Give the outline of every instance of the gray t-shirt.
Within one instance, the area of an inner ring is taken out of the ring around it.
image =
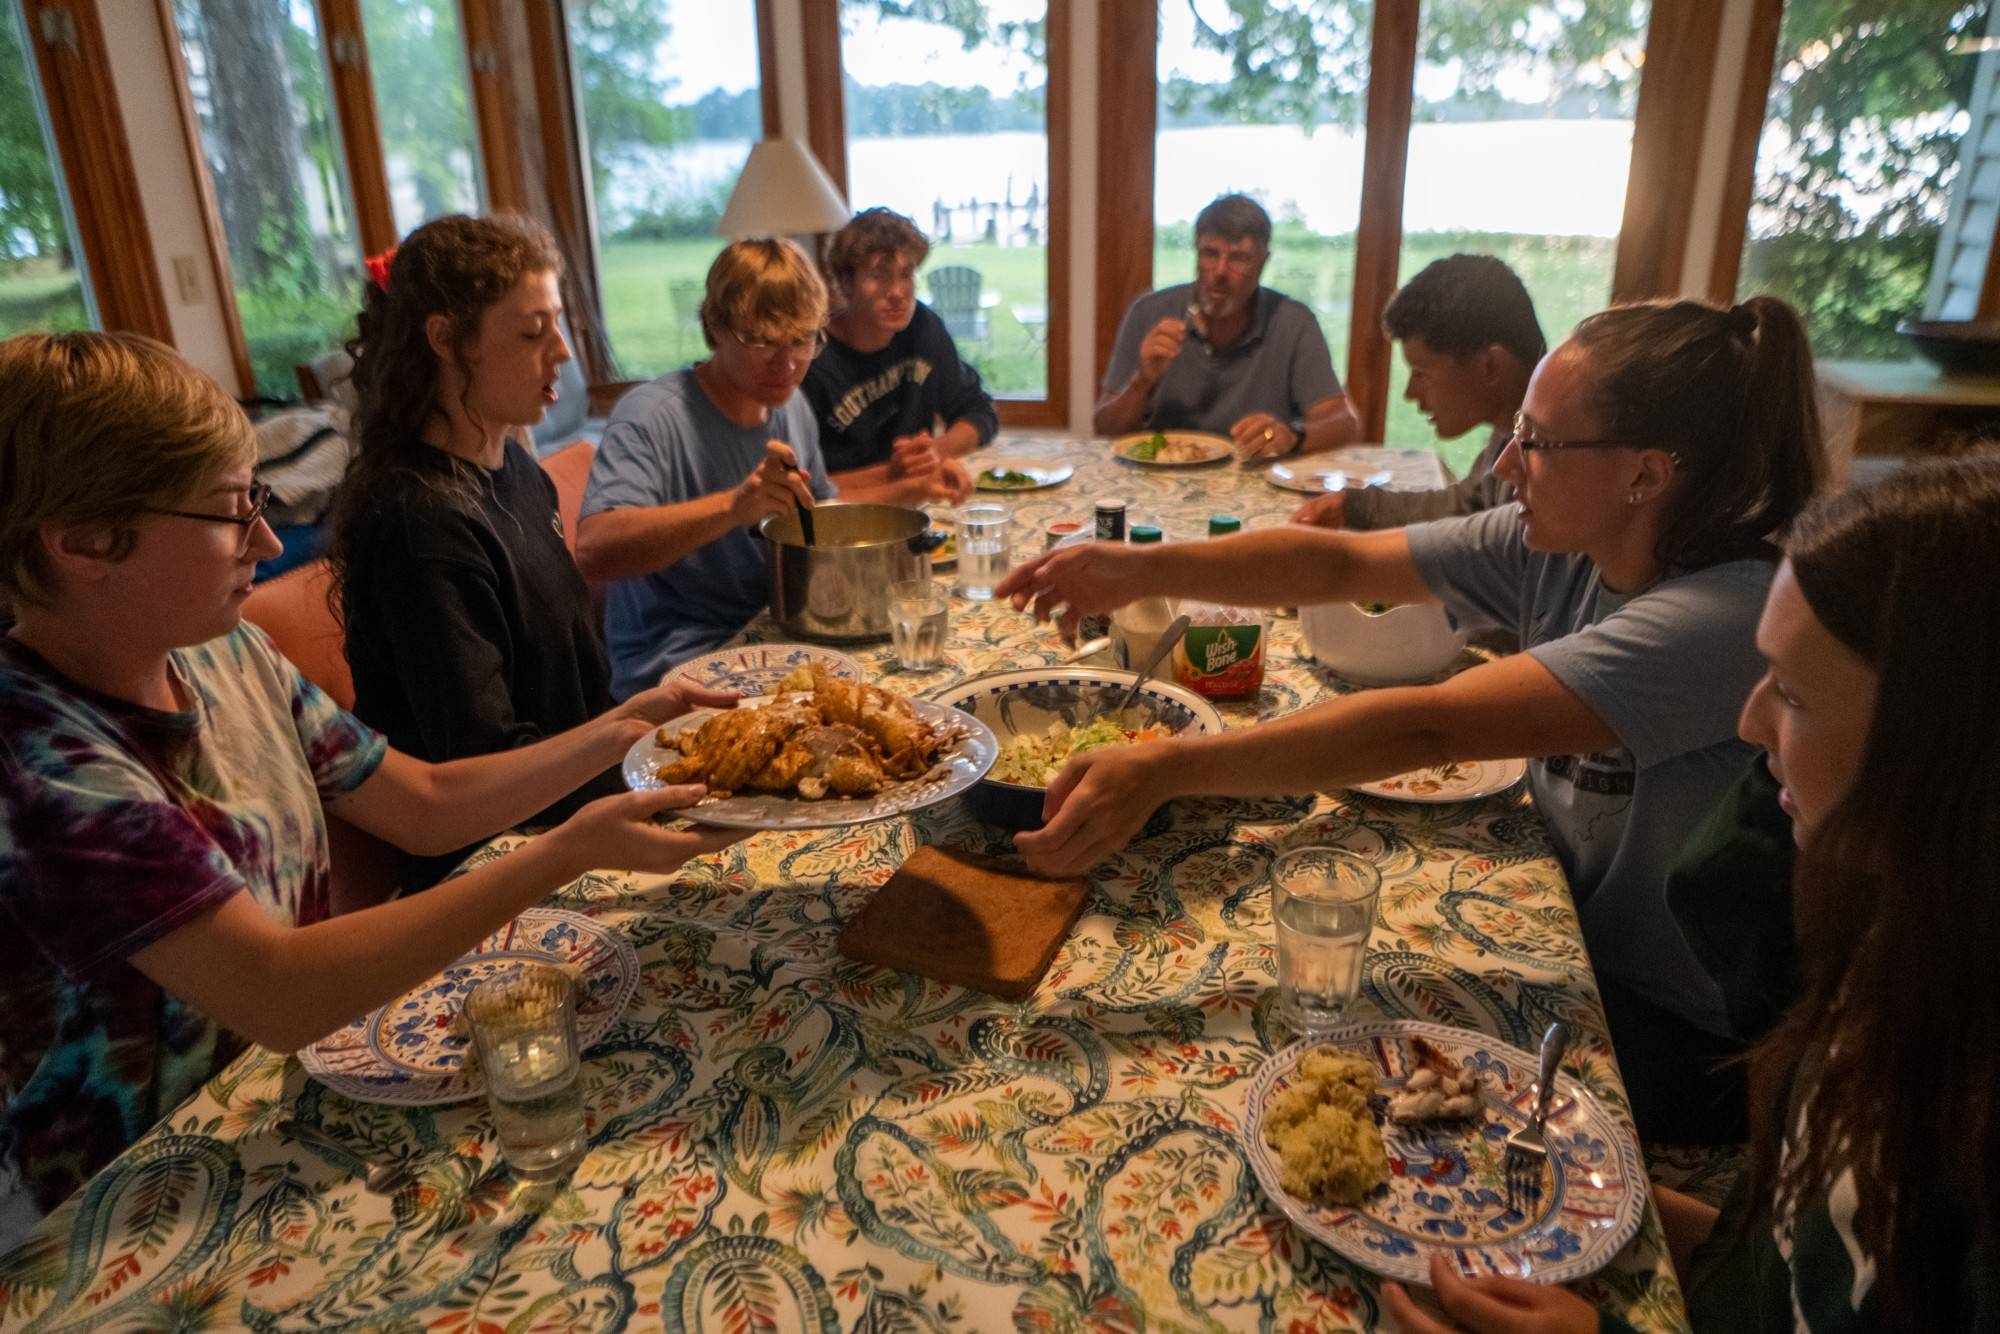
[[[1621,746],[1598,754],[1530,760],[1529,783],[1572,889],[1594,968],[1710,1033],[1731,1033],[1720,991],[1692,953],[1666,903],[1665,880],[1686,839],[1758,753],[1735,734],[1739,712],[1763,670],[1753,634],[1775,567],[1762,561],[1738,561],[1667,579],[1631,596],[1605,589],[1591,560],[1528,550],[1517,511],[1510,506],[1408,528],[1411,553],[1422,578],[1461,624],[1504,629],[1614,731]]]
[[[819,448],[817,427],[809,403],[797,392],[761,425],[743,427],[722,415],[689,367],[633,389],[620,400],[595,456],[581,509],[582,517],[613,509],[677,504],[736,487],[762,462],[768,440],[787,442],[810,475],[812,493],[823,500],[833,495]],[[768,560],[762,538],[749,526],[735,528],[663,570],[611,584],[607,597],[606,637],[613,670],[612,691],[620,700],[657,683],[662,673],[684,659],[722,645],[742,629],[768,602]]]
[[[1344,527],[1358,531],[1388,529],[1443,518],[1471,515],[1513,500],[1514,488],[1491,471],[1512,437],[1512,426],[1496,427],[1486,446],[1474,461],[1466,477],[1440,489],[1424,491],[1394,491],[1381,487],[1368,487],[1347,493],[1343,511]]]
[[[1145,430],[1184,429],[1226,434],[1242,417],[1261,411],[1287,422],[1302,416],[1307,406],[1342,392],[1324,335],[1312,311],[1301,303],[1269,288],[1260,287],[1254,298],[1249,329],[1226,349],[1214,349],[1190,329],[1181,351],[1152,390],[1144,419]],[[1156,323],[1166,317],[1183,318],[1194,295],[1193,283],[1160,289],[1137,298],[1129,307],[1119,329],[1105,377],[1106,392],[1121,392],[1138,368],[1140,344]]]

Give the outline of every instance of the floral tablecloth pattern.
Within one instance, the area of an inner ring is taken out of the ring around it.
[[[1327,797],[1177,803],[1098,876],[1084,915],[1035,996],[1019,1005],[845,960],[835,946],[842,925],[920,842],[999,847],[955,802],[913,818],[844,830],[762,835],[669,878],[589,874],[547,901],[613,923],[641,957],[639,994],[585,1064],[592,1151],[566,1185],[519,1188],[501,1164],[484,1104],[410,1110],[355,1103],[311,1083],[296,1062],[252,1051],[98,1177],[0,1265],[0,1323],[11,1329],[502,1330],[1367,1330],[1381,1315],[1376,1280],[1296,1233],[1259,1192],[1243,1157],[1244,1092],[1264,1056],[1289,1039],[1277,1017],[1267,874],[1274,852],[1295,841],[1335,841],[1380,865],[1385,881],[1361,1005],[1382,1013],[1476,1028],[1527,1048],[1556,1017],[1580,1029],[1583,1077],[1622,1116],[1624,1101],[1570,899],[1537,817],[1519,796],[1436,808]],[[1300,500],[1235,467],[1146,472],[1107,458],[1102,444],[1003,441],[996,457],[1062,457],[1080,465],[1070,485],[1018,499],[1017,555],[1037,548],[1041,524],[1116,494],[1178,536],[1199,536],[1211,511],[1280,522]],[[910,690],[1055,656],[1054,635],[1003,607],[955,601],[951,665],[924,676],[895,672],[886,644],[858,653],[883,682]],[[1613,1266],[1578,1289],[1650,1331],[1686,1328],[1679,1292],[1652,1216]],[[1292,620],[1278,620],[1262,699],[1224,710],[1232,726],[1293,709],[1340,687],[1302,655]],[[370,1157],[418,1163],[421,1183],[389,1199],[368,1195],[344,1162],[277,1135],[285,1115],[322,1126]],[[1414,485],[1436,477],[1427,457],[1403,465]],[[479,854],[500,857],[521,841],[509,835]]]

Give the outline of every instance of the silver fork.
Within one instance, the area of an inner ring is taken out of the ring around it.
[[[1534,1107],[1528,1122],[1509,1136],[1505,1144],[1504,1163],[1508,1209],[1524,1214],[1529,1198],[1540,1194],[1548,1153],[1544,1137],[1545,1125],[1553,1097],[1558,1070],[1570,1038],[1570,1032],[1564,1023],[1554,1022],[1546,1031],[1540,1047]]]

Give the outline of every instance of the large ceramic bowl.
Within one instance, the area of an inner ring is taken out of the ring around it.
[[[1363,685],[1405,684],[1427,680],[1447,668],[1466,645],[1466,632],[1453,627],[1443,607],[1435,604],[1408,604],[1373,612],[1349,601],[1300,607],[1301,628],[1313,658],[1346,680]]]
[[[1133,680],[1130,672],[1084,667],[1044,667],[992,674],[955,684],[935,694],[938,702],[971,715],[992,730],[1003,751],[1013,736],[1045,734],[1057,720],[1078,727],[1112,708]],[[1169,683],[1147,680],[1129,712],[1137,726],[1164,724],[1178,733],[1214,733],[1222,731],[1222,718],[1212,705],[1190,691]],[[1045,788],[986,778],[973,785],[965,796],[976,816],[990,823],[1013,831],[1040,827]]]

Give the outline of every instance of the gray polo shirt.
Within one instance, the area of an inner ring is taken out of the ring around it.
[[[1763,669],[1753,634],[1775,566],[1756,559],[1732,562],[1665,579],[1637,593],[1621,594],[1604,587],[1592,562],[1583,556],[1534,552],[1525,545],[1517,509],[1509,504],[1468,517],[1421,524],[1406,530],[1412,558],[1424,581],[1460,624],[1502,628],[1608,726],[1620,744],[1599,754],[1540,757],[1528,763],[1528,781],[1570,885],[1593,968],[1711,1033],[1732,1032],[1720,991],[1689,946],[1666,903],[1665,883],[1684,842],[1753,761],[1758,751],[1736,735],[1737,716]]]
[[[1226,434],[1241,418],[1260,411],[1287,422],[1302,416],[1307,406],[1343,392],[1322,330],[1309,307],[1267,287],[1257,289],[1247,332],[1227,348],[1215,350],[1190,329],[1182,349],[1150,394],[1143,425],[1147,429],[1184,429]],[[1194,283],[1184,283],[1142,295],[1129,306],[1119,330],[1105,378],[1106,393],[1122,391],[1138,368],[1140,346],[1148,332],[1164,317],[1183,318],[1194,297]]]

